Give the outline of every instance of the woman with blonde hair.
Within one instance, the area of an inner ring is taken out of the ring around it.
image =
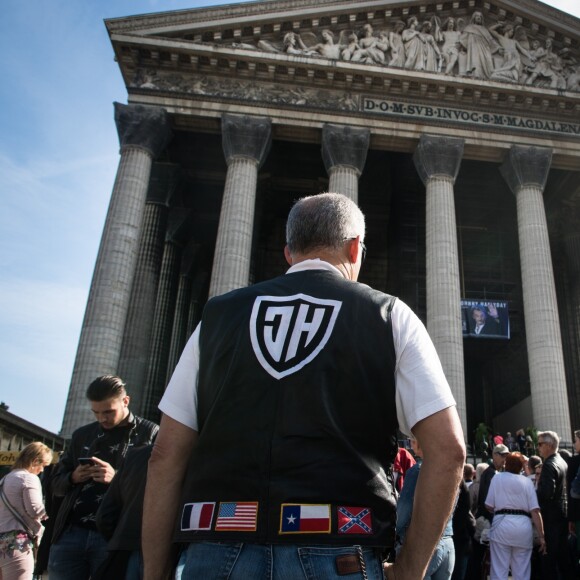
[[[11,470],[0,482],[0,580],[30,580],[33,574],[34,564],[33,548],[39,543],[44,529],[40,522],[47,518],[42,496],[41,484],[38,475],[52,462],[52,450],[40,442],[33,442],[26,446],[21,452]]]

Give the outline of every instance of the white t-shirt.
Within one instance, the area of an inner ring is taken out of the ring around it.
[[[503,509],[512,509],[530,512],[539,507],[535,489],[532,483],[527,477],[507,472],[499,472],[492,478],[485,504],[497,511]],[[532,519],[522,515],[499,514],[494,516],[490,533],[490,540],[515,547],[532,549],[533,544]]]
[[[455,401],[452,395],[434,346],[423,324],[407,305],[397,299],[392,310],[392,323],[396,362],[395,376],[397,416],[400,430],[410,436],[412,427],[421,420],[442,410],[455,405]],[[194,430],[198,430],[197,407],[197,386],[199,363],[199,342],[200,326],[199,324],[186,346],[159,405],[159,409],[168,416]],[[339,276],[343,276],[339,270],[327,262],[317,259],[304,261],[291,267],[287,273],[291,273],[311,269],[323,269],[335,272]]]

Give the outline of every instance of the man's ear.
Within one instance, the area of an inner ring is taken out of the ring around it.
[[[358,237],[348,240],[347,251],[347,255],[350,262],[354,264],[357,262],[358,257],[361,250],[360,245],[360,236],[356,236]]]
[[[292,258],[288,245],[285,245],[284,250],[284,255],[287,262],[291,267],[293,264]]]

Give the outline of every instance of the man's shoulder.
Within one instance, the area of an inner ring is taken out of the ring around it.
[[[74,431],[71,437],[71,441],[74,442],[78,440],[83,440],[95,434],[99,431],[100,427],[98,420],[79,427]]]
[[[338,288],[346,294],[366,296],[381,302],[397,300],[396,297],[363,283],[347,280],[340,275],[327,269],[307,269],[285,274],[242,288],[235,289],[227,293],[211,298],[206,305],[218,309],[222,304],[240,301],[266,294],[270,294],[283,296],[285,292],[296,293],[294,287],[297,279],[302,279],[299,285],[301,293],[309,293],[309,285],[304,286],[303,281],[311,280],[312,290],[323,291],[326,283],[330,287]]]
[[[487,481],[492,479],[496,473],[497,472],[494,466],[490,465],[483,473],[481,477],[481,481]]]
[[[134,415],[134,419],[135,417],[136,426],[141,430],[147,431],[151,433],[156,433],[159,429],[159,425],[154,422],[139,416]]]

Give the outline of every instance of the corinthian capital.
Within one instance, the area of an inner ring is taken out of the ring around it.
[[[327,172],[336,166],[349,166],[354,168],[360,176],[365,165],[370,138],[370,130],[363,128],[354,128],[346,126],[326,124],[323,126],[322,139],[322,156]]]
[[[256,160],[259,166],[265,160],[271,144],[271,119],[264,117],[258,117],[227,114],[222,115],[222,135],[224,155],[228,164],[233,157],[244,157]]]
[[[508,184],[513,193],[516,194],[521,187],[528,186],[534,186],[538,187],[543,191],[546,183],[551,163],[552,153],[552,149],[541,147],[512,146],[503,164],[500,168],[500,172]]]
[[[128,146],[138,147],[145,150],[155,159],[167,146],[172,136],[168,115],[166,110],[160,107],[137,105],[126,105],[115,102],[115,122],[117,127],[121,149]]]
[[[413,157],[414,163],[420,177],[425,185],[429,179],[437,176],[446,177],[455,180],[459,170],[463,153],[464,143],[463,139],[448,137],[441,137],[424,134],[421,137],[418,145]]]

